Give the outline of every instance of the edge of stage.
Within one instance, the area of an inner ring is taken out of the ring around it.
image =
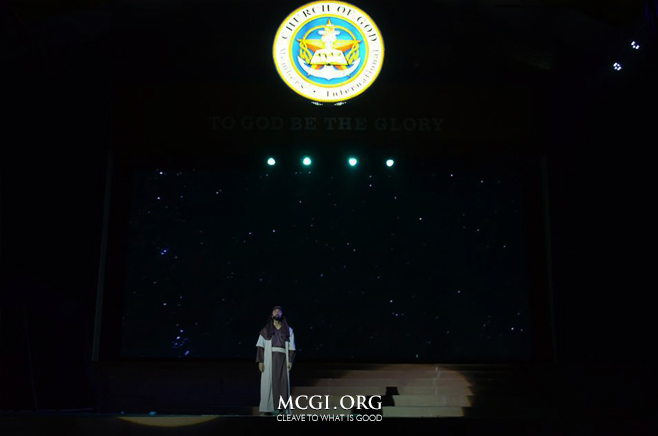
[[[559,365],[547,364],[492,365],[467,364],[383,364],[351,365],[298,363],[292,373],[292,398],[307,398],[312,395],[321,395],[331,410],[312,410],[305,403],[289,417],[260,416],[257,405],[259,374],[255,365],[181,362],[151,363],[99,363],[94,368],[98,405],[89,409],[67,410],[0,410],[0,434],[4,436],[57,434],[78,435],[149,435],[158,434],[215,435],[222,431],[257,431],[279,425],[294,425],[296,430],[327,428],[334,429],[339,421],[363,431],[374,425],[376,430],[428,430],[451,434],[483,434],[498,430],[507,434],[639,434],[655,434],[658,430],[658,412],[653,395],[656,385],[656,376],[648,364],[587,364]],[[378,396],[381,401],[380,410],[341,409],[340,397],[357,395]]]

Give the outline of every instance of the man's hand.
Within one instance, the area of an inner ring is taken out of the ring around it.
[[[259,362],[259,365],[258,366],[261,373],[264,371],[264,364],[263,362]]]
[[[292,367],[292,364],[290,363],[288,363],[288,371],[290,371]]]

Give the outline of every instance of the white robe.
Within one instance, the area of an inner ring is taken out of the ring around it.
[[[264,370],[261,374],[260,399],[259,410],[261,412],[273,412],[275,409],[272,386],[272,343],[271,339],[267,340],[261,334],[255,346],[264,348]],[[290,335],[289,339],[286,343],[287,350],[296,350],[293,329],[289,327],[289,331]],[[288,354],[286,354],[286,361],[288,361]],[[288,396],[290,396],[290,392],[288,392]]]

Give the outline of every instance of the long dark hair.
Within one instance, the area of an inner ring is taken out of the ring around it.
[[[275,332],[274,321],[270,312],[265,324],[260,333],[266,340],[270,340]],[[280,322],[282,326],[281,325],[280,333],[284,341],[288,341],[290,336],[289,327],[285,315],[282,315]],[[283,310],[280,306],[276,306],[271,310],[273,311],[278,308],[283,311]]]

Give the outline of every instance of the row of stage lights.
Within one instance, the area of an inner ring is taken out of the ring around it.
[[[359,163],[358,159],[352,156],[347,159],[346,163],[351,167],[356,167]],[[307,166],[311,166],[313,162],[311,157],[305,155],[301,160],[302,165]],[[389,158],[383,163],[389,168],[395,166],[395,161],[391,158]],[[278,163],[274,157],[269,157],[267,160],[267,164],[270,166],[274,166]]]

